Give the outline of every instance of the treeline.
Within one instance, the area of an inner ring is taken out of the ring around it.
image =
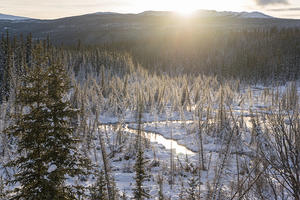
[[[139,64],[151,73],[177,75],[182,73],[187,74],[202,74],[228,78],[233,78],[249,82],[260,82],[266,84],[290,81],[299,79],[300,61],[300,30],[296,28],[283,28],[279,29],[275,27],[268,29],[233,29],[201,27],[196,26],[195,28],[188,26],[168,29],[154,32],[151,36],[141,39],[111,43],[99,46],[86,46],[79,41],[73,47],[67,46],[56,46],[56,50],[63,51],[77,51],[78,55],[93,52],[92,58],[97,66],[106,64],[106,58],[99,57],[97,52],[105,50],[114,54],[126,54],[131,56],[135,65]],[[30,54],[32,46],[32,37],[27,35],[26,39],[21,36],[18,42],[15,37],[7,35],[2,35],[0,53],[0,70],[2,71],[0,80],[8,84],[10,77],[9,66],[22,62],[30,65]],[[79,57],[76,61],[72,61],[78,69],[81,61]],[[44,45],[50,45],[49,38],[45,40]],[[20,43],[20,47],[16,48],[16,43]],[[2,93],[7,93],[7,85],[6,88]]]
[[[31,67],[33,61],[32,58],[32,54],[34,47],[40,42],[33,42],[32,35],[30,34],[25,37],[21,34],[19,37],[15,36],[12,39],[8,32],[6,34],[1,36],[0,47],[0,101],[3,99],[8,100],[9,95],[13,88],[15,88],[18,83],[19,78],[23,76],[26,72],[25,67]],[[49,38],[46,40],[42,41],[43,49],[44,52],[50,50],[50,42]]]
[[[111,97],[111,101],[120,101],[131,109],[136,106],[132,102],[136,102],[135,94],[130,87],[129,78],[136,75],[145,77],[150,83],[149,75],[172,82],[180,87],[188,95],[196,92],[198,87],[190,87],[192,79],[186,83],[179,77],[183,76],[192,77],[206,75],[215,78],[218,82],[224,78],[228,80],[234,80],[239,83],[263,83],[275,86],[290,81],[299,79],[300,63],[299,29],[278,29],[274,28],[269,30],[253,30],[217,32],[210,30],[189,31],[183,30],[172,33],[166,31],[159,35],[155,35],[152,40],[118,43],[102,46],[86,46],[79,41],[75,47],[59,46],[52,46],[49,38],[41,41],[33,39],[31,35],[10,38],[9,34],[2,35],[0,53],[0,99],[8,100],[10,93],[14,92],[19,80],[26,72],[25,68],[32,66],[32,50],[39,42],[43,47],[43,51],[49,51],[48,55],[61,61],[67,70],[74,84],[83,87],[85,83],[90,86],[93,78],[98,85],[101,95],[106,98]],[[146,98],[150,107],[154,104],[152,99],[160,103],[160,98],[171,94],[166,94],[168,86],[157,88],[152,85],[150,89],[146,85],[143,92],[149,94]],[[118,92],[123,95],[122,98],[114,99],[114,94]],[[176,96],[170,99],[177,99]],[[180,104],[179,99],[176,105]],[[233,90],[240,86],[238,85]]]
[[[146,69],[159,74],[165,72],[173,75],[177,75],[181,73],[196,74],[216,75],[220,77],[235,78],[249,82],[250,81],[268,84],[271,82],[284,82],[290,80],[295,80],[299,78],[300,62],[300,30],[296,28],[279,29],[275,27],[268,29],[242,29],[238,30],[229,28],[227,29],[222,28],[218,29],[206,27],[200,28],[182,27],[177,29],[161,30],[161,33],[154,35],[144,40],[121,42],[105,46],[109,49],[120,50],[130,52],[134,60],[142,64]]]

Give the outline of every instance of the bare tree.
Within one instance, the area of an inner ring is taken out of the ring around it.
[[[300,200],[300,133],[299,106],[295,106],[297,107],[291,112],[286,110],[284,112],[279,109],[279,113],[273,114],[268,115],[269,125],[268,130],[264,131],[259,139],[260,156],[270,165],[270,169],[268,171],[271,177],[287,191],[292,195],[295,200]],[[285,116],[284,113],[289,113]]]

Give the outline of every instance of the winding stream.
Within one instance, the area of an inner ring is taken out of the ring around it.
[[[196,154],[197,153],[193,151],[187,147],[178,143],[177,141],[173,139],[169,139],[165,137],[161,134],[157,132],[153,132],[144,130],[142,130],[142,135],[146,138],[152,143],[155,143],[163,146],[165,149],[170,150],[172,149],[175,154],[184,155],[189,155],[191,156]],[[138,132],[136,128],[134,127],[138,124],[134,123],[126,123],[121,126],[117,123],[113,123],[109,124],[103,124],[99,126],[100,129],[104,131],[105,130],[112,130],[121,127],[121,131],[128,132],[133,134],[137,134]],[[187,124],[195,122],[191,120],[184,121],[176,120],[172,121],[167,121],[143,122],[142,125],[153,125],[158,124],[177,123],[185,123]],[[250,128],[252,127],[252,123],[250,121],[251,117],[244,117],[244,122],[247,127]]]
[[[174,153],[179,154],[190,155],[194,155],[195,153],[186,147],[182,145],[178,144],[179,143],[175,140],[165,138],[164,136],[158,133],[153,132],[149,131],[144,131],[143,129],[142,134],[145,138],[149,139],[150,142],[156,143],[164,146],[167,150],[171,150],[172,149]],[[132,128],[129,127],[130,124],[126,124],[124,125],[123,125],[121,130],[127,132],[135,134],[137,134],[138,131],[136,129]],[[106,125],[108,124],[103,124],[98,127],[102,130],[110,130],[114,128],[118,124],[112,124]],[[150,122],[153,123],[155,122]]]

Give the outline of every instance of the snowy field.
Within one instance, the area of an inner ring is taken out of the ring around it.
[[[223,130],[219,133],[217,128],[215,119],[206,119],[205,116],[199,121],[199,117],[195,116],[195,110],[184,112],[184,115],[175,112],[171,113],[169,112],[159,115],[152,115],[148,113],[143,114],[142,132],[147,141],[145,145],[145,156],[148,160],[147,168],[151,178],[147,181],[145,186],[149,189],[152,199],[158,199],[157,195],[159,188],[157,183],[159,175],[164,177],[163,189],[166,198],[173,199],[179,199],[180,195],[189,187],[189,181],[192,176],[200,177],[200,188],[198,188],[202,197],[205,198],[208,192],[208,188],[213,189],[220,190],[223,195],[230,196],[235,195],[234,188],[238,179],[241,180],[247,176],[253,169],[256,152],[257,142],[257,137],[252,134],[253,130],[253,125],[252,120],[258,119],[261,123],[261,129],[268,124],[265,115],[271,115],[274,111],[271,112],[272,103],[268,96],[264,94],[268,88],[260,87],[252,87],[244,91],[244,95],[251,95],[251,101],[242,103],[244,105],[232,104],[232,115],[237,124],[230,124],[231,127],[238,126],[238,136],[221,135]],[[134,147],[134,142],[125,142],[121,151],[116,153],[111,163],[117,185],[120,191],[125,191],[127,195],[132,197],[132,189],[134,186],[134,175],[133,166],[135,162],[134,157],[127,159],[123,159]],[[127,137],[131,138],[136,136],[138,126],[134,114],[127,113],[123,120],[123,123],[118,123],[118,119],[113,117],[107,117],[104,115],[100,117],[102,124],[100,127],[101,133],[105,132],[111,143],[116,143],[118,132]],[[202,162],[201,157],[199,140],[199,122],[202,131],[202,141],[204,169],[201,169]],[[281,87],[277,89],[284,92],[285,87]],[[300,95],[300,88],[298,88],[297,94]],[[193,169],[197,171],[195,176]],[[130,138],[129,141],[135,141]]]
[[[166,106],[166,111],[161,113],[155,113],[143,112],[141,125],[144,144],[144,155],[147,161],[146,170],[149,177],[144,185],[153,199],[158,199],[159,187],[159,177],[162,177],[162,188],[165,199],[180,199],[184,198],[188,189],[191,185],[192,177],[199,179],[199,183],[196,189],[202,198],[208,198],[209,195],[218,193],[219,198],[236,197],[237,183],[247,179],[255,168],[257,160],[255,160],[259,137],[253,133],[253,123],[259,122],[262,129],[268,127],[267,115],[271,115],[278,111],[272,101],[271,96],[268,92],[269,88],[255,86],[242,90],[235,96],[230,105],[230,109],[225,106],[224,117],[219,118],[219,106],[214,104],[209,113],[205,114],[208,107],[202,106],[203,114],[199,115],[199,104],[184,111],[174,111]],[[126,197],[133,197],[134,179],[135,173],[134,169],[136,150],[137,125],[136,113],[128,111],[122,116],[115,116],[109,112],[103,113],[99,116],[99,125],[88,142],[89,150],[87,155],[98,167],[103,165],[99,135],[104,139],[105,147],[108,157],[110,168],[120,195],[126,193]],[[2,136],[1,143],[2,157],[0,164],[1,168],[1,178],[6,179],[14,172],[9,170],[2,165],[12,156],[13,149],[7,150],[5,146],[5,137]],[[286,87],[279,87],[280,95],[284,94]],[[95,178],[91,177],[87,184],[91,185],[95,182]],[[248,199],[256,199],[255,195],[249,194]],[[300,86],[296,93],[300,96]],[[246,183],[238,187],[246,187]],[[5,190],[10,186],[3,186]]]

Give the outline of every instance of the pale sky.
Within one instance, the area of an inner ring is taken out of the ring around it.
[[[221,11],[260,11],[275,17],[290,18],[295,18],[300,19],[300,0],[0,0],[0,13],[43,19],[52,19],[69,16],[79,15],[97,12],[107,12],[138,13],[147,10],[173,10],[183,12],[188,12],[200,9],[207,9]]]

